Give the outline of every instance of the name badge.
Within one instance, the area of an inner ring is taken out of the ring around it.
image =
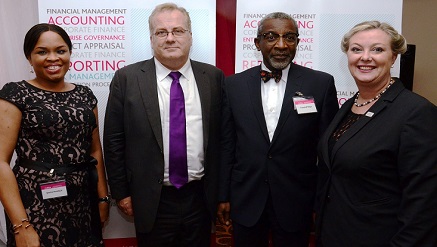
[[[298,114],[316,113],[317,111],[314,98],[310,97],[305,97],[295,96],[294,98],[293,96],[294,107]]]
[[[69,195],[67,193],[66,181],[64,180],[58,180],[56,181],[48,182],[40,184],[40,188],[42,193],[43,200],[47,199],[56,198],[65,196]]]

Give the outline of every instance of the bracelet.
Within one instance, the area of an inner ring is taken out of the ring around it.
[[[16,230],[21,227],[22,227],[24,222],[28,222],[30,221],[26,218],[25,218],[20,221],[23,223],[13,225],[12,229],[13,229],[14,234],[19,234],[19,230]],[[23,227],[26,229],[30,226],[31,226],[33,225],[29,223]]]
[[[24,218],[21,220],[21,224],[16,225],[18,224],[13,225],[13,227],[12,227],[14,231],[19,228],[22,227],[23,223],[25,222],[29,222],[28,218]]]
[[[22,227],[23,224],[18,224],[20,225],[13,225],[13,231],[14,231],[19,228]]]
[[[108,203],[109,205],[110,201],[110,195],[108,195],[104,197],[98,199],[99,203]]]
[[[31,226],[33,227],[33,225],[32,224],[28,224],[25,226],[25,230],[26,229]],[[14,234],[19,234],[19,230],[14,230]],[[21,227],[22,225],[21,223],[17,228]]]

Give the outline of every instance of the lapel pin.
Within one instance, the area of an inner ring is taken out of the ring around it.
[[[372,112],[367,112],[365,115],[365,116],[370,117],[371,117],[375,114]]]

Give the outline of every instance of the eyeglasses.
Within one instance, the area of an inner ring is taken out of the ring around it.
[[[272,32],[268,32],[266,33],[260,34],[257,36],[263,36],[266,41],[270,43],[274,43],[274,44],[279,41],[280,37],[282,37],[284,41],[288,44],[295,44],[298,38],[299,34],[297,33],[290,32],[283,34],[279,34]]]
[[[170,33],[175,37],[183,37],[186,32],[190,32],[189,30],[181,29],[177,29],[170,31],[170,32],[166,30],[160,30],[156,32],[155,33],[156,36],[160,38],[164,38],[168,36],[169,32]]]

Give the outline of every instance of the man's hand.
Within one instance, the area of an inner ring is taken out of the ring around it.
[[[118,208],[125,214],[129,216],[133,216],[133,210],[131,201],[131,197],[127,197],[123,199],[118,201],[117,204]]]
[[[229,226],[231,222],[230,221],[230,203],[228,202],[221,202],[223,203],[219,203],[217,211],[217,217],[220,224],[225,224],[223,225]]]

